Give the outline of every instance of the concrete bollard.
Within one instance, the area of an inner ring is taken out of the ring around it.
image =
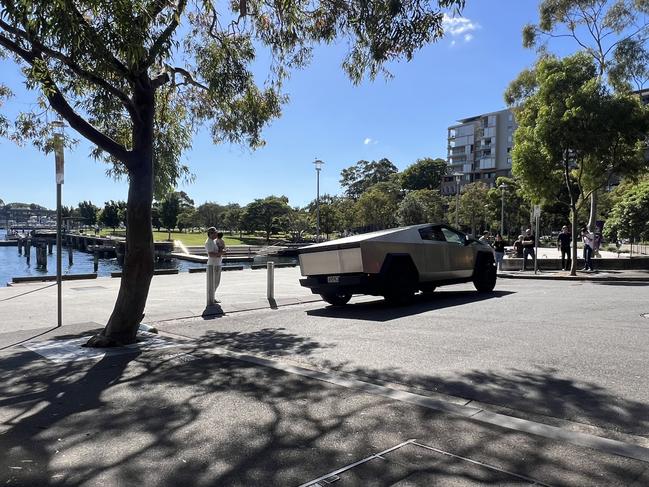
[[[267,297],[270,301],[274,299],[274,263],[270,261],[267,264]]]

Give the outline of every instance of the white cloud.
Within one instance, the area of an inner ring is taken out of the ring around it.
[[[455,46],[456,45],[456,41],[454,40],[452,40],[450,44],[451,46]]]
[[[363,144],[366,145],[374,145],[378,143],[378,141],[368,137],[364,139]]]
[[[469,42],[475,37],[471,33],[481,28],[481,26],[477,23],[465,17],[452,17],[444,13],[443,24],[444,32],[452,37],[463,36],[465,42]],[[455,45],[455,41],[451,41],[451,45]]]

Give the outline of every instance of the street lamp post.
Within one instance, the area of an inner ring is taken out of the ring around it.
[[[501,189],[501,222],[500,231],[501,237],[505,238],[504,237],[504,217],[505,195],[505,190],[507,189],[507,185],[503,183],[499,186],[499,189]]]
[[[57,217],[56,247],[57,271],[57,327],[62,327],[62,234],[62,216],[61,199],[62,185],[64,181],[64,129],[65,125],[60,119],[52,123],[55,130],[55,166],[57,198],[57,207],[56,211]]]
[[[462,173],[456,172],[452,174],[455,178],[456,186],[456,196],[455,219],[455,226],[459,231],[459,216],[460,194],[460,184]]]
[[[319,242],[320,240],[320,219],[319,196],[319,177],[322,166],[324,162],[316,158],[313,163],[314,163],[316,169],[317,179],[316,215],[316,234],[317,232],[316,241]]]

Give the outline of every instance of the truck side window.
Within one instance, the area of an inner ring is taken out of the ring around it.
[[[465,243],[465,238],[459,234],[447,228],[441,228],[441,230],[446,238],[446,242],[462,245],[466,244]]]
[[[445,242],[446,240],[443,232],[442,232],[440,227],[434,226],[436,227],[428,227],[420,229],[419,230],[420,235],[422,240],[437,241]]]

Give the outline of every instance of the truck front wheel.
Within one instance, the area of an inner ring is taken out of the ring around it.
[[[336,290],[338,291],[320,294],[320,295],[324,301],[334,306],[342,306],[348,303],[351,298],[351,293],[341,290]]]

